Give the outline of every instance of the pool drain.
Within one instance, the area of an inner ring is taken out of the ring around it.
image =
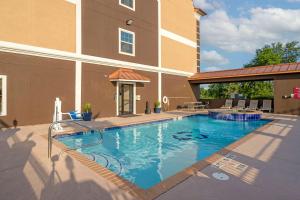
[[[223,173],[219,172],[216,172],[212,174],[213,177],[218,180],[225,181],[229,180],[229,176]]]

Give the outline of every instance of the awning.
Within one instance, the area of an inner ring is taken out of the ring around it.
[[[149,78],[142,75],[134,71],[135,70],[121,68],[121,69],[118,70],[109,75],[110,82],[111,81],[134,82],[150,82],[150,80]]]

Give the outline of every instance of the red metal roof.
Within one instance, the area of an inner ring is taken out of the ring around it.
[[[112,81],[124,81],[141,82],[150,82],[150,79],[138,73],[133,70],[129,69],[122,68],[118,70],[109,75],[109,79]]]
[[[272,75],[284,74],[295,73],[300,73],[300,62],[298,63],[293,63],[274,65],[262,66],[256,67],[244,68],[229,70],[216,71],[206,72],[200,72],[195,74],[188,79],[191,81],[196,81],[214,79],[235,78],[236,77],[251,77],[255,76]]]

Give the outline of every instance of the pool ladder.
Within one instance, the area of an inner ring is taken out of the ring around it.
[[[93,129],[87,126],[83,125],[77,122],[82,121],[80,120],[60,120],[62,121],[58,121],[51,123],[48,129],[48,158],[51,158],[52,152],[52,138],[53,140],[52,135],[53,128],[55,125],[62,124],[67,124],[65,125],[71,124],[75,124],[87,129],[87,131],[92,131],[96,129]],[[95,130],[98,131],[102,131],[100,130]]]

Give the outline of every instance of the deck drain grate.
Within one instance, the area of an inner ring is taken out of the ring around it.
[[[219,172],[216,172],[212,174],[213,177],[218,180],[225,181],[229,180],[229,176],[223,173]]]

